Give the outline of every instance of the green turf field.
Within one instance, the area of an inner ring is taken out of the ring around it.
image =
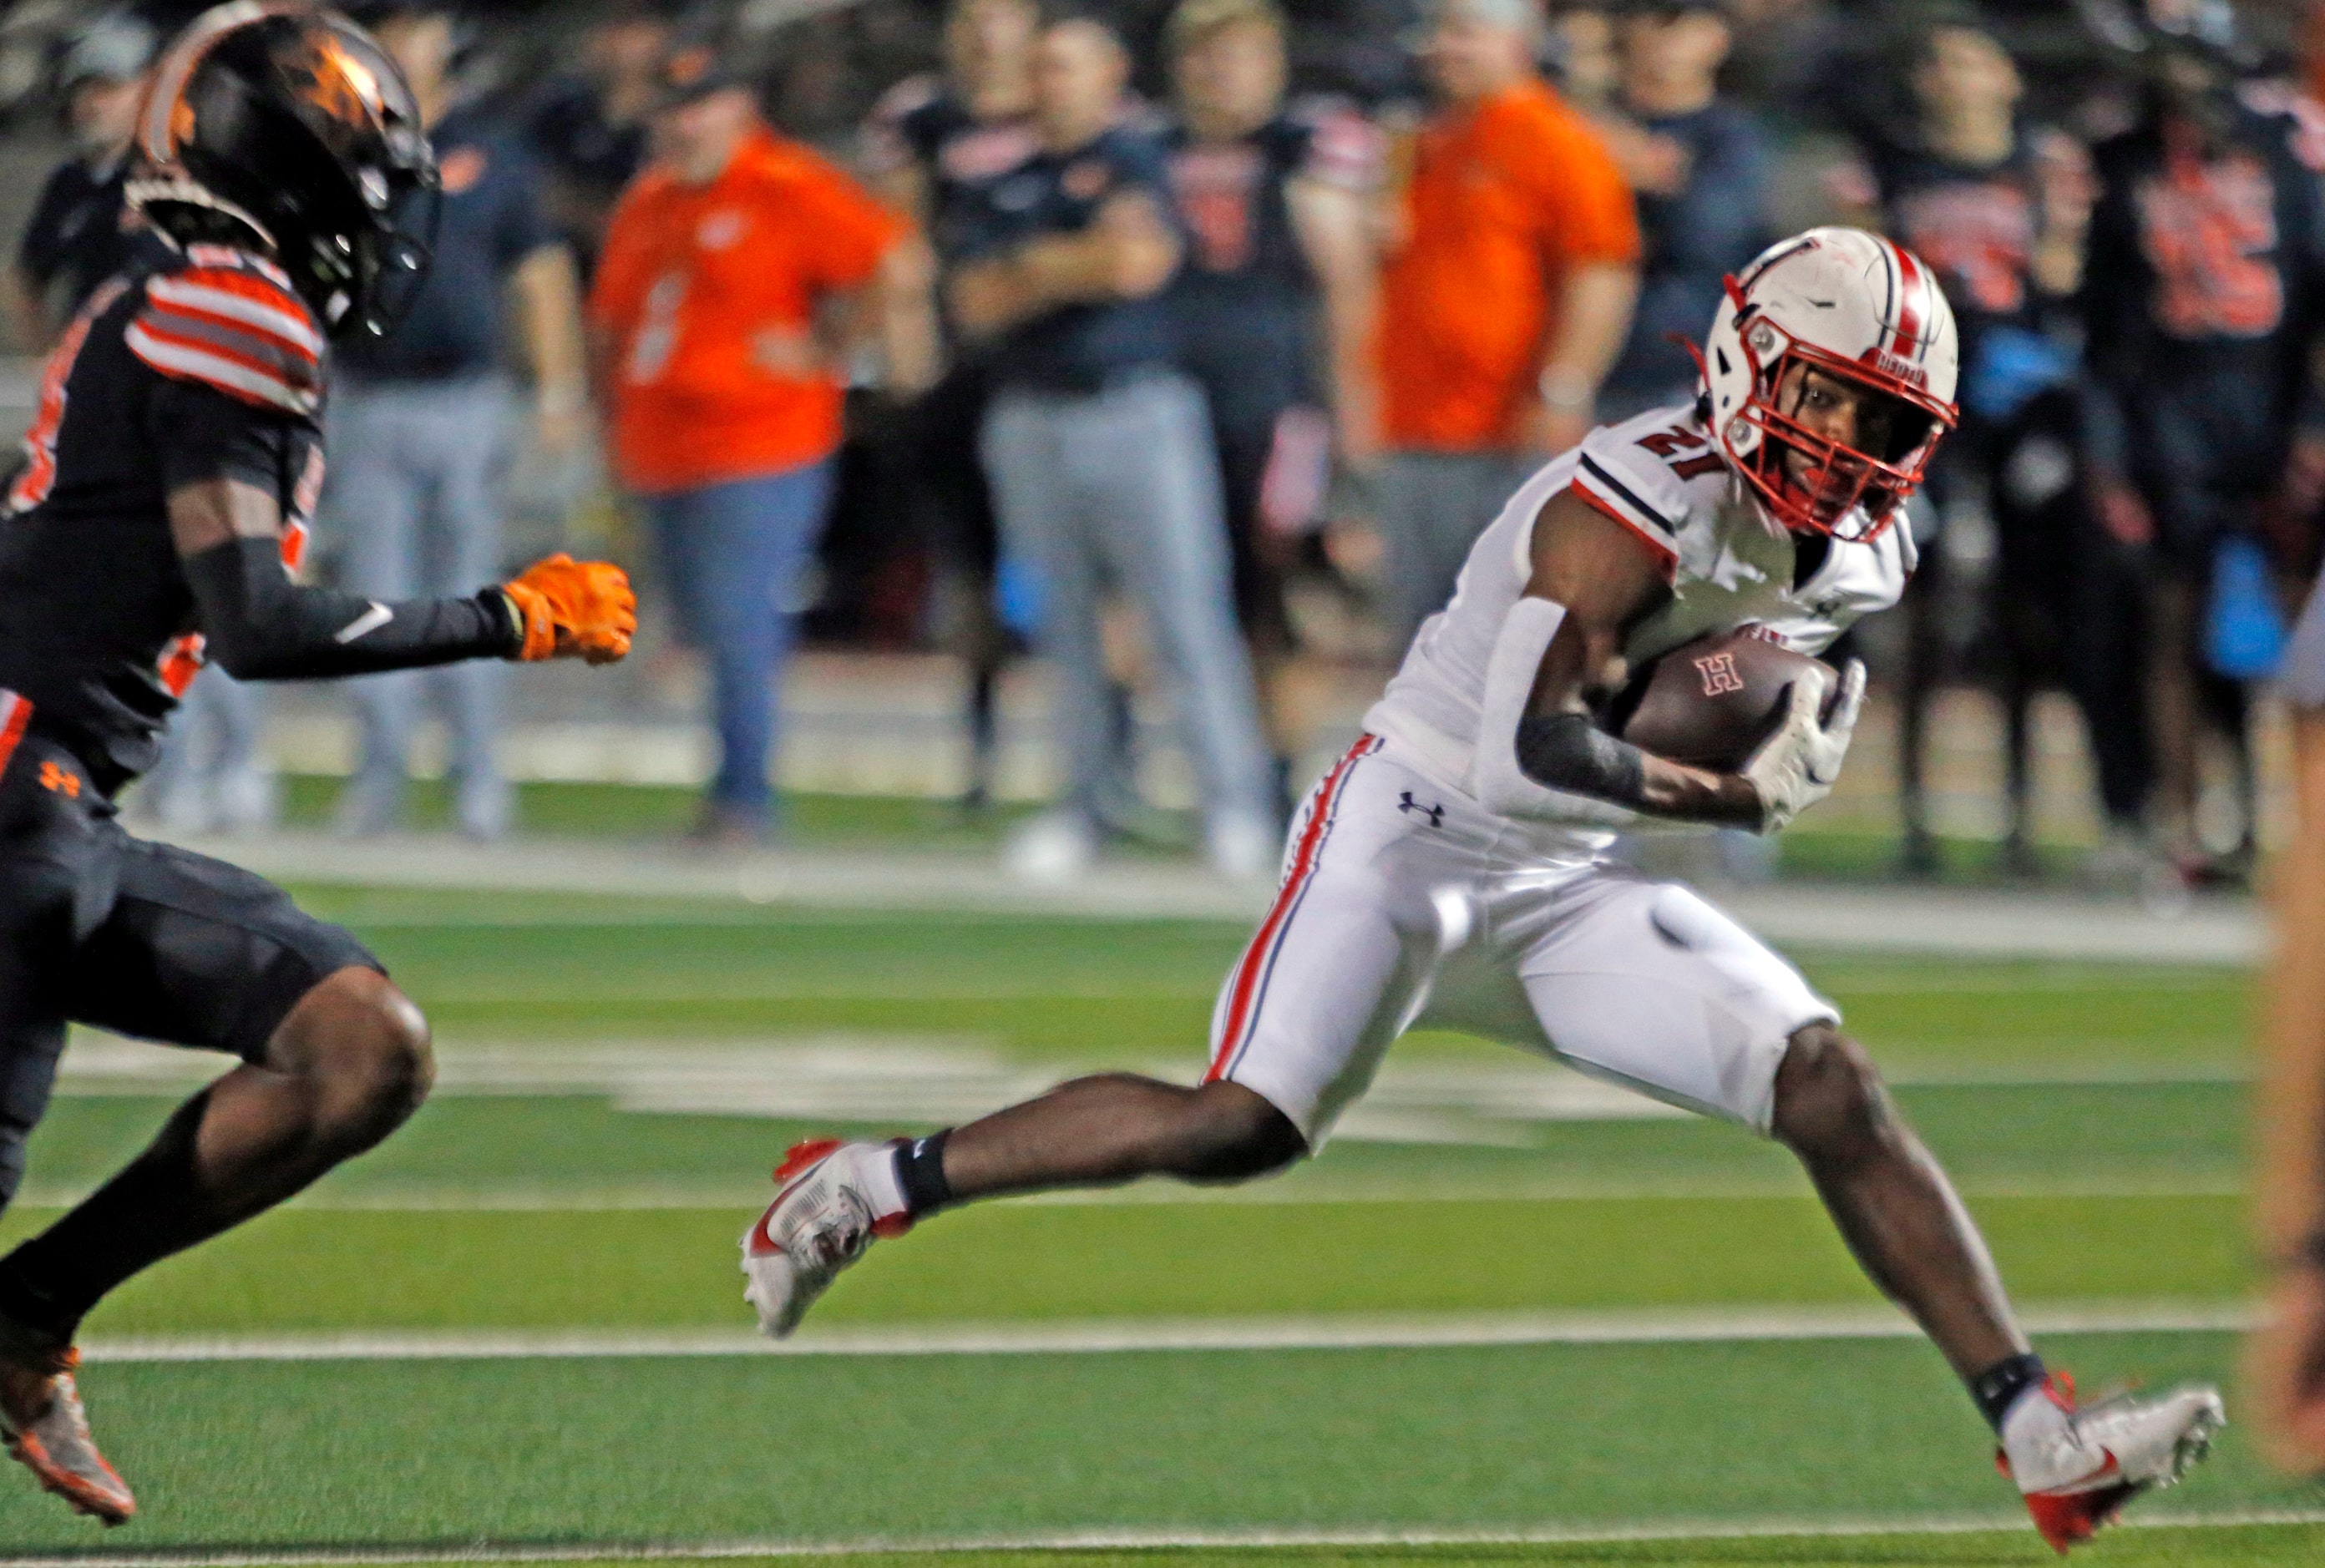
[[[1026,1201],[945,1216],[874,1254],[819,1310],[801,1342],[850,1353],[747,1355],[733,1244],[785,1142],[817,1127],[909,1129],[1088,1065],[1198,1067],[1212,989],[1244,934],[1219,925],[812,914],[729,905],[333,890],[308,902],[360,928],[438,1023],[447,1086],[406,1131],[296,1204],[134,1282],[90,1322],[85,1392],[145,1515],[106,1537],[19,1485],[0,1485],[0,1554],[496,1551],[619,1560],[626,1548],[901,1542],[962,1548],[882,1563],[2036,1563],[2046,1556],[1988,1464],[1985,1431],[1931,1351],[1908,1337],[1802,1337],[1826,1320],[1880,1327],[1882,1314],[1783,1155],[1726,1127],[1614,1114],[1602,1093],[1542,1111],[1530,1088],[1563,1078],[1499,1048],[1443,1037],[1409,1041],[1384,1076],[1376,1121],[1287,1178],[1231,1194],[1135,1190],[1097,1202]],[[2232,1322],[2254,1281],[2241,1231],[2244,977],[2195,969],[1818,959],[1804,959],[1898,1080],[1900,1099],[1960,1178],[2025,1306],[2070,1327],[2043,1345],[2089,1385],[2232,1374]],[[2325,1562],[2324,1522],[2324,1495],[2265,1474],[2233,1429],[2195,1483],[2140,1510],[2204,1528],[2124,1530],[2089,1559],[2130,1563]],[[165,1061],[148,1077],[71,1073],[35,1144],[28,1194],[0,1231],[21,1235],[138,1147],[176,1097]],[[1215,1331],[1267,1338],[1272,1348],[1192,1348],[1182,1336]],[[981,1543],[1113,1543],[1106,1552],[970,1550]],[[1587,1342],[1641,1324],[1672,1325],[1646,1342]],[[1349,1326],[1386,1323],[1413,1340],[1376,1343]],[[755,1075],[784,1078],[788,1095],[754,1101]]]

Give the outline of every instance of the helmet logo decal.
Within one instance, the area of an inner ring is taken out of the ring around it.
[[[327,38],[301,63],[309,80],[301,95],[332,121],[376,119],[384,115],[384,98],[378,78],[371,69],[332,38]]]
[[[1920,365],[1897,357],[1885,350],[1875,349],[1868,355],[1868,360],[1885,374],[1919,387],[1927,386],[1927,372]]]

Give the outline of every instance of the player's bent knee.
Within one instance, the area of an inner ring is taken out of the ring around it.
[[[1189,1096],[1186,1138],[1178,1174],[1190,1182],[1230,1183],[1254,1178],[1285,1167],[1308,1153],[1306,1141],[1292,1121],[1263,1096],[1242,1085],[1226,1081],[1205,1084]]]
[[[270,1065],[326,1084],[354,1108],[357,1119],[381,1136],[410,1116],[424,1100],[433,1082],[434,1068],[429,1028],[418,1008],[384,974],[370,968],[348,967],[330,974],[304,995],[279,1028],[269,1052]]]
[[[1791,1039],[1776,1076],[1774,1133],[1779,1140],[1804,1155],[1843,1153],[1876,1143],[1885,1138],[1890,1120],[1888,1101],[1876,1065],[1863,1047],[1828,1023],[1817,1023],[1797,1031]]]

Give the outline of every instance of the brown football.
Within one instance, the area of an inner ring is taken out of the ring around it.
[[[1608,706],[1606,728],[1648,752],[1684,764],[1726,772],[1739,768],[1781,721],[1793,680],[1818,670],[1826,677],[1828,711],[1839,685],[1829,665],[1785,648],[1748,629],[1707,635],[1668,651],[1638,673]]]

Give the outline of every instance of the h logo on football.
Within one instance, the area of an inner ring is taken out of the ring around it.
[[[1745,683],[1736,668],[1734,652],[1724,651],[1694,659],[1701,678],[1704,696],[1709,697],[1729,693],[1741,693],[1745,688]]]

